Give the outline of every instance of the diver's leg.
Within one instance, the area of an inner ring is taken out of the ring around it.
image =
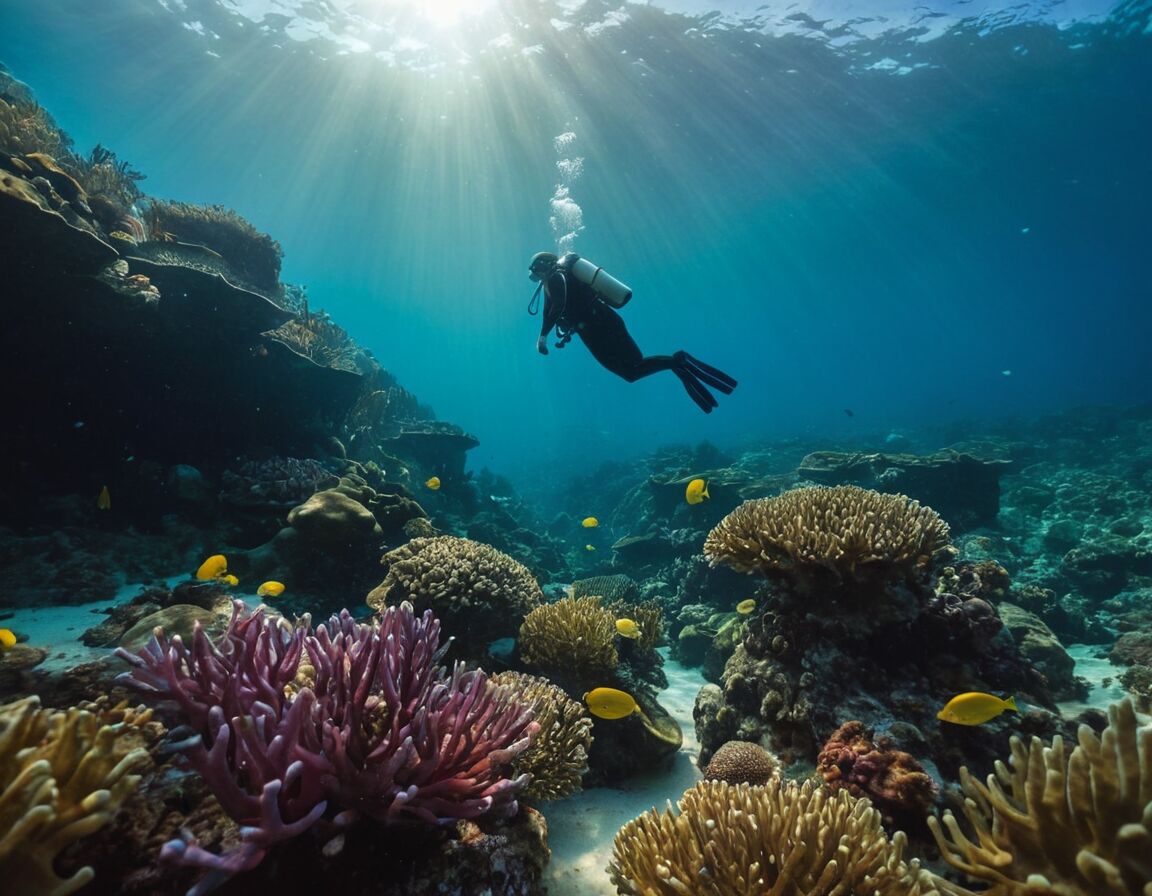
[[[673,371],[681,381],[688,394],[697,405],[706,413],[710,413],[718,404],[716,399],[692,373],[679,367],[671,367]]]
[[[683,351],[679,351],[673,356],[679,361],[685,365],[691,372],[710,386],[719,390],[725,394],[730,394],[738,384],[736,380],[718,369],[704,363]]]

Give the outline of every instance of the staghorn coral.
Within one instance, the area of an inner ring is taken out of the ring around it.
[[[795,488],[776,497],[747,500],[724,518],[707,536],[703,552],[713,566],[724,564],[737,571],[773,578],[786,577],[830,578],[837,583],[870,580],[877,576],[885,580],[916,580],[949,545],[949,527],[938,514],[903,495],[885,494],[853,486]]]
[[[799,896],[823,896],[924,896],[937,892],[931,875],[901,858],[906,838],[899,832],[889,842],[874,808],[842,791],[835,793],[806,781],[803,785],[772,778],[765,786],[734,785],[721,781],[703,781],[686,791],[678,803],[678,814],[653,809],[623,826],[616,835],[609,873],[619,893],[628,896]]]
[[[523,792],[524,797],[533,800],[550,800],[564,798],[580,791],[582,774],[587,770],[588,752],[592,742],[592,721],[583,705],[567,696],[562,689],[543,678],[516,672],[509,671],[494,675],[489,679],[494,684],[507,687],[519,702],[531,708],[535,721],[540,727],[530,747],[515,760],[512,769],[514,775],[528,774],[532,779]]]
[[[521,658],[526,666],[542,671],[550,677],[578,683],[582,686],[594,686],[600,678],[611,676],[619,663],[614,641],[616,632],[614,615],[602,607],[596,597],[565,598],[555,603],[538,607],[527,614],[520,628],[519,639]]]
[[[64,711],[41,708],[37,696],[0,706],[0,877],[9,896],[63,896],[79,889],[94,877],[94,869],[85,866],[66,879],[59,877],[52,865],[63,848],[107,825],[136,786],[149,754],[131,736],[135,725],[147,722],[148,714],[117,707],[100,715],[77,707]]]
[[[1048,748],[1036,737],[1026,745],[1018,738],[1012,737],[1010,766],[999,762],[985,785],[961,769],[961,786],[966,798],[962,809],[974,833],[971,840],[950,811],[928,823],[946,862],[973,878],[990,883],[988,896],[1149,896],[1152,892],[1152,727],[1139,728],[1132,703],[1126,699],[1109,708],[1109,726],[1098,736],[1083,724],[1078,731],[1078,745],[1066,755],[1062,738],[1057,735]]]
[[[881,813],[886,822],[893,823],[906,830],[915,827],[922,829],[923,821],[933,806],[938,788],[933,780],[911,754],[893,748],[885,737],[874,742],[871,733],[861,721],[849,721],[837,728],[825,743],[817,759],[817,769],[828,785],[834,789],[846,788],[854,797],[869,799]]]
[[[204,779],[227,814],[241,824],[241,845],[221,856],[209,852],[189,838],[171,841],[162,849],[161,859],[210,870],[210,882],[257,866],[271,846],[305,832],[330,810],[338,827],[364,816],[385,823],[408,822],[432,825],[489,814],[510,816],[517,812],[516,795],[528,781],[505,773],[537,729],[530,712],[507,688],[490,685],[483,670],[468,671],[458,662],[449,674],[440,664],[439,624],[429,611],[418,618],[409,603],[386,609],[372,625],[357,624],[346,610],[312,632],[308,617],[295,628],[259,609],[249,615],[238,600],[228,630],[215,644],[197,624],[190,646],[159,631],[140,653],[116,652],[133,666],[120,680],[156,698],[175,701],[187,725],[173,731],[173,746]]]
[[[385,578],[367,597],[368,606],[378,610],[387,605],[409,600],[419,610],[431,609],[466,654],[477,654],[492,640],[513,636],[525,615],[542,601],[543,593],[529,570],[511,557],[485,544],[453,535],[427,538],[417,538],[385,554],[380,561],[389,568]]]
[[[767,783],[775,773],[776,763],[772,756],[758,744],[746,741],[732,740],[724,743],[713,755],[702,773],[707,780],[718,780],[733,784],[745,783],[755,785],[761,785]]]

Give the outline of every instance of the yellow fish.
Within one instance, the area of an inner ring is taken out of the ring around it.
[[[1013,697],[1002,699],[991,694],[980,692],[969,692],[954,696],[936,716],[940,720],[963,725],[979,725],[996,717],[1006,710],[1019,711]]]
[[[685,492],[687,503],[691,505],[695,505],[701,503],[706,499],[710,498],[707,487],[706,479],[701,478],[697,478],[690,481],[687,486]]]
[[[97,508],[100,510],[109,510],[111,506],[110,496],[108,487],[104,485],[98,494],[97,503]]]
[[[594,528],[598,526],[599,522],[597,518],[593,516],[590,516],[585,518],[582,522],[582,526],[585,528]]]
[[[604,687],[599,687],[584,694],[583,699],[591,713],[600,718],[612,720],[621,719],[636,713],[646,718],[634,698],[626,692],[614,688]]]
[[[742,615],[748,615],[752,613],[756,606],[756,600],[749,598],[738,603],[735,608],[738,613]]]
[[[596,549],[595,545],[590,544],[586,544],[585,546],[585,550],[588,551],[595,551]]]
[[[0,646],[5,649],[10,648],[17,643],[17,639],[15,635],[10,629],[4,628],[0,628]]]
[[[229,574],[225,574],[217,577],[217,579],[221,583],[231,587],[234,587],[239,584],[239,580],[235,575]]]
[[[627,618],[616,619],[615,625],[617,633],[623,637],[631,639],[636,639],[640,637],[642,633],[642,629],[634,620]]]
[[[211,556],[204,561],[198,569],[195,575],[198,580],[210,580],[219,578],[223,576],[227,573],[227,561],[224,555],[218,554]]]
[[[284,592],[285,588],[284,584],[280,582],[271,580],[263,583],[257,589],[257,595],[263,597],[278,597]]]
[[[441,486],[441,482],[440,478],[436,476],[433,476],[428,479],[425,482],[426,487],[432,490],[438,490]]]

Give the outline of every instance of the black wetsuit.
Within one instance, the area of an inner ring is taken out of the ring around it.
[[[546,353],[545,340],[555,326],[561,338],[556,347],[563,347],[574,332],[578,336],[601,365],[629,382],[666,370],[671,370],[680,379],[691,398],[708,414],[717,405],[717,401],[704,385],[709,385],[726,394],[731,393],[737,384],[735,379],[681,351],[671,355],[644,356],[628,332],[623,319],[613,308],[598,298],[594,289],[558,268],[544,283],[545,302],[538,347]]]

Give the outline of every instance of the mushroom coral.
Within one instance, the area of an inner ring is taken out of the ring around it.
[[[999,763],[983,785],[962,768],[961,786],[966,796],[963,812],[974,832],[974,840],[965,835],[953,813],[945,812],[942,820],[932,817],[928,821],[946,862],[970,876],[991,884],[985,893],[999,896],[1152,896],[1152,727],[1140,728],[1130,699],[1109,707],[1109,726],[1098,736],[1083,724],[1078,731],[1078,745],[1067,755],[1059,735],[1046,747],[1035,737],[1026,746],[1018,737],[1011,738],[1011,766]]]
[[[931,875],[901,858],[906,839],[899,831],[890,842],[881,825],[879,813],[866,801],[807,782],[783,784],[776,777],[763,786],[703,780],[687,790],[678,803],[679,812],[651,810],[624,825],[617,834],[608,873],[622,896],[746,896],[833,896],[926,896],[937,892]]]
[[[41,708],[36,696],[0,706],[0,879],[7,896],[64,896],[85,886],[96,874],[91,867],[83,867],[67,878],[60,878],[52,864],[62,849],[108,824],[140,780],[139,772],[148,761],[148,753],[127,736],[135,725],[147,720],[146,714],[108,725],[97,714],[75,707],[65,711]]]

